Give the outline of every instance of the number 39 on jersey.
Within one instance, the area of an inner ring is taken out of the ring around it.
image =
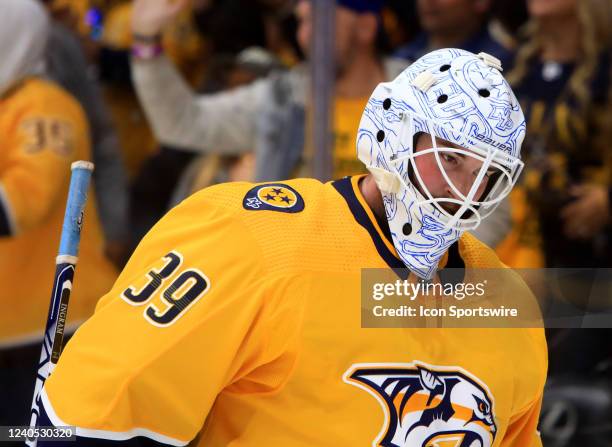
[[[195,268],[181,269],[183,262],[183,256],[177,251],[172,251],[159,260],[159,264],[153,268],[141,279],[137,285],[130,285],[121,294],[121,298],[129,304],[135,306],[144,306],[143,317],[152,324],[159,327],[166,327],[174,323],[185,313],[204,295],[210,290],[210,279],[199,270]]]

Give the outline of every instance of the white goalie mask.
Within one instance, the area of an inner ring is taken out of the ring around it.
[[[520,151],[526,128],[524,116],[515,95],[501,74],[501,64],[496,58],[484,53],[477,55],[458,49],[444,49],[432,52],[415,61],[393,81],[379,84],[371,96],[362,116],[357,137],[358,157],[373,175],[382,194],[387,219],[396,251],[406,266],[421,278],[429,279],[435,274],[439,261],[451,244],[457,241],[464,231],[475,229],[511,191],[523,167]],[[427,180],[417,167],[419,156],[433,157],[448,190],[445,196],[431,194]],[[470,188],[459,187],[445,162],[449,156],[477,161]],[[414,145],[421,132],[431,136],[428,148],[416,151]],[[452,143],[441,147],[436,138]]]

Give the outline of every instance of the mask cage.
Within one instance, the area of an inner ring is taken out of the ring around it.
[[[524,165],[520,159],[506,152],[457,132],[428,118],[408,113],[407,118],[399,132],[399,142],[409,141],[410,150],[400,152],[399,156],[392,158],[391,164],[402,185],[413,194],[419,206],[435,215],[445,227],[464,231],[474,229],[497,208],[499,204],[511,191],[519,177]],[[477,160],[482,163],[468,192],[463,194],[452,179],[442,162],[441,155],[446,153],[457,154]],[[454,197],[433,197],[416,166],[415,158],[434,153],[437,166],[445,181],[450,188]],[[431,148],[415,152],[414,148],[415,134],[425,131],[431,138]],[[435,137],[448,140],[463,147],[446,147],[438,146]],[[482,182],[489,172],[490,176],[482,198],[475,197]],[[453,213],[444,208],[443,204],[450,204],[457,208]],[[415,185],[410,177],[410,173],[414,174],[421,190]],[[420,124],[418,129],[416,123]]]

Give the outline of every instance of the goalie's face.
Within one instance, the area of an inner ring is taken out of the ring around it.
[[[440,199],[437,204],[453,215],[460,207],[458,201],[462,200],[461,195],[466,196],[471,195],[474,201],[482,200],[491,178],[494,174],[494,169],[488,169],[481,173],[484,161],[470,150],[439,138],[432,139],[431,134],[422,133],[417,136],[415,147],[414,165],[418,171],[418,175],[413,174],[411,179],[413,183],[424,197],[430,195],[434,199]]]

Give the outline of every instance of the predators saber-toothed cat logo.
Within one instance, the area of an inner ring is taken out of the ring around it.
[[[385,414],[385,423],[377,438],[373,440],[372,447],[488,447],[493,445],[497,431],[494,414],[493,400],[486,386],[468,373],[459,368],[435,367],[421,363],[408,364],[355,364],[344,375],[344,381],[363,389],[373,395],[383,407]]]

